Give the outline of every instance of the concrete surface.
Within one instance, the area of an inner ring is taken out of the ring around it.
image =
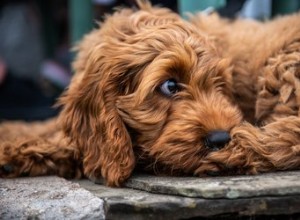
[[[79,184],[73,183],[57,177],[37,177],[35,178],[1,179],[0,180],[0,219],[104,219],[104,210],[103,206],[104,204],[103,200],[97,197],[88,191],[80,187]]]
[[[126,183],[124,188],[110,188],[99,184],[95,184],[87,179],[69,181],[56,177],[45,177],[10,179],[0,179],[0,219],[130,219],[134,220],[145,219],[165,220],[174,219],[204,218],[241,219],[281,219],[300,220],[300,170],[290,172],[282,172],[253,176],[217,177],[204,178],[184,177],[161,177],[141,175],[135,175]]]

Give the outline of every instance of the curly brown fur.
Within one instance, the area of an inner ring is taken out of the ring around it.
[[[140,10],[122,9],[107,18],[99,30],[94,30],[84,38],[77,48],[78,54],[74,64],[75,75],[69,87],[58,103],[64,108],[58,119],[59,125],[52,120],[39,124],[7,123],[0,126],[1,141],[0,152],[0,176],[7,177],[55,174],[68,177],[79,177],[83,174],[91,179],[104,177],[109,186],[120,186],[132,173],[135,167],[142,167],[155,173],[162,173],[170,175],[195,175],[199,176],[211,173],[229,174],[234,173],[243,174],[300,168],[300,120],[298,116],[298,79],[300,59],[298,41],[300,34],[298,21],[299,15],[276,20],[266,24],[244,21],[230,22],[213,16],[193,18],[192,24],[166,9],[153,7],[147,2],[139,1]],[[230,133],[231,139],[218,146],[212,146],[207,137],[216,131],[222,131],[222,135]],[[243,121],[243,117],[250,122],[258,121],[263,127],[256,127]],[[293,28],[288,27],[294,22]]]
[[[80,151],[72,145],[71,146],[58,127],[54,118],[45,122],[26,123],[22,122],[5,122],[1,124],[0,129],[0,176],[6,177],[27,176],[48,175],[55,174],[63,177],[72,178],[78,178],[82,176],[81,161]]]

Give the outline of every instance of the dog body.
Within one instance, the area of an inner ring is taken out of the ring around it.
[[[140,10],[122,9],[107,18],[101,29],[92,31],[78,46],[78,54],[74,64],[75,75],[69,87],[58,103],[63,108],[56,124],[56,119],[35,125],[36,130],[32,130],[33,124],[3,123],[0,128],[2,143],[0,149],[0,176],[9,177],[24,175],[30,176],[52,174],[68,177],[80,177],[84,175],[92,179],[104,177],[109,186],[118,186],[128,178],[137,165],[153,172],[171,175],[194,175],[199,176],[213,173],[228,174],[239,174],[263,172],[275,170],[296,169],[300,168],[300,120],[298,116],[298,80],[300,57],[300,43],[299,14],[265,24],[245,21],[230,22],[212,16],[206,17],[195,17],[191,23],[183,20],[177,15],[166,9],[152,7],[148,2],[139,2]],[[250,122],[258,122],[264,127],[257,127],[245,122],[245,118]],[[13,133],[21,126],[21,133]],[[290,22],[294,22],[293,28],[289,28]]]

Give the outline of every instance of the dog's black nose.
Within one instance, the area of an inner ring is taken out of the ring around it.
[[[218,130],[210,132],[207,136],[206,136],[204,140],[205,146],[212,150],[219,150],[223,148],[231,139],[230,134],[226,131]]]

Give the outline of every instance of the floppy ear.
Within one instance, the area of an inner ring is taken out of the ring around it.
[[[116,109],[115,102],[117,97],[123,93],[119,88],[119,82],[124,79],[122,69],[108,60],[108,58],[101,56],[102,50],[101,45],[92,48],[88,54],[84,54],[85,50],[79,54],[74,66],[76,74],[71,83],[70,87],[62,97],[59,102],[63,107],[60,117],[61,126],[66,135],[70,137],[71,141],[75,142],[83,153],[83,164],[84,174],[91,179],[102,177],[106,180],[106,184],[110,186],[118,186],[130,176],[135,165],[135,159],[132,147],[131,139],[123,122]]]

